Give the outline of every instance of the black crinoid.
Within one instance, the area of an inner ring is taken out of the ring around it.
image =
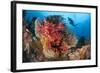
[[[46,21],[47,21],[54,24],[64,23],[64,18],[60,15],[51,15],[46,17]]]

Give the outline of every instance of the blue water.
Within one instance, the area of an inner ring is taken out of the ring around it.
[[[91,34],[91,14],[90,13],[76,12],[58,12],[44,11],[37,11],[33,10],[35,11],[31,10],[23,10],[25,11],[24,18],[25,19],[29,21],[30,23],[33,17],[36,17],[43,20],[44,18],[50,15],[60,15],[64,18],[65,18],[64,22],[67,23],[65,25],[69,28],[71,32],[76,33],[74,34],[78,37],[77,38],[83,37],[82,36],[86,38],[86,39],[90,39],[91,37],[90,38]],[[74,25],[77,25],[75,26],[71,25],[69,22],[68,17],[69,17],[74,21]]]

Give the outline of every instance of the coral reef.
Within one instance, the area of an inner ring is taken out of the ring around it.
[[[30,27],[29,23],[27,26],[26,24],[28,23],[23,22],[23,62],[36,62],[51,61],[55,61],[72,60],[79,60],[90,59],[91,57],[91,43],[82,36],[79,40],[77,37],[74,33],[67,29],[68,27],[65,26],[65,22],[63,20],[65,19],[61,16],[57,15],[50,15],[52,16],[48,16],[43,20],[41,20],[37,18],[33,17],[33,19]],[[24,19],[23,21],[25,21]]]

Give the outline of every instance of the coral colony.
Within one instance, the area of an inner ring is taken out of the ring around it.
[[[90,59],[91,57],[90,53],[91,49],[91,45],[90,40],[86,40],[84,36],[83,36],[79,38],[77,38],[76,34],[72,32],[68,29],[69,28],[65,26],[66,22],[65,24],[64,19],[62,16],[58,15],[49,15],[43,19],[40,19],[36,17],[35,18],[34,16],[32,20],[31,23],[27,22],[26,21],[23,16],[23,62],[37,62],[54,61],[63,61],[67,60],[65,61],[76,60],[81,60]],[[71,25],[75,25],[74,24],[71,18],[68,17],[68,20],[70,20]]]

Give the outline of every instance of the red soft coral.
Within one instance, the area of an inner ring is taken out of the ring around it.
[[[64,24],[60,23],[61,24],[55,24],[47,23],[49,24],[45,24],[41,26],[38,26],[37,29],[39,33],[46,37],[48,37],[50,43],[49,43],[52,47],[52,43],[53,43],[58,46],[57,49],[58,47],[61,52],[62,50],[62,52],[67,50],[68,49],[68,45],[64,43],[59,43],[61,42],[63,33],[62,32],[64,29]],[[60,46],[57,45],[61,44],[60,45]]]

